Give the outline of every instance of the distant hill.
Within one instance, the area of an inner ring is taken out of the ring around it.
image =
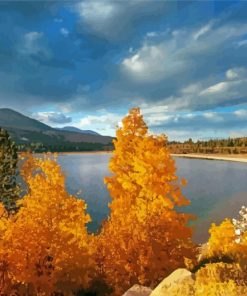
[[[15,128],[19,129],[35,131],[47,131],[52,129],[51,127],[37,120],[27,117],[22,114],[11,109],[6,108],[2,108],[1,110],[0,108],[0,126],[3,127]]]
[[[100,135],[100,134],[94,131],[90,130],[82,130],[78,128],[71,126],[66,126],[62,128],[56,128],[59,130],[69,131],[72,132],[76,132],[84,134],[99,135]]]
[[[113,138],[109,136],[103,136],[91,131],[85,131],[72,127],[67,127],[60,129],[53,128],[37,120],[33,119],[11,109],[4,108],[0,110],[0,126],[6,129],[10,134],[12,138],[21,149],[24,150],[28,147],[36,147],[40,147],[45,151],[77,151],[110,150],[112,146],[112,142]]]

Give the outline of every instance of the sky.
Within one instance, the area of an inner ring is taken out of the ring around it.
[[[168,135],[169,140],[203,140],[211,138],[218,138],[247,136],[247,1],[175,1],[135,0],[45,1],[9,1],[0,1],[0,108],[11,108],[41,121],[54,127],[71,126],[93,130],[103,135],[115,135],[116,127],[131,107],[139,107],[152,133],[164,133]]]

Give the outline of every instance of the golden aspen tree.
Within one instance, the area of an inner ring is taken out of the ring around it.
[[[98,252],[97,259],[100,275],[105,278],[106,282],[115,289],[114,295],[119,295],[133,284],[139,283],[144,285],[153,286],[178,267],[184,266],[184,257],[192,257],[193,250],[191,240],[192,230],[188,225],[191,215],[178,212],[176,208],[188,205],[189,201],[182,195],[181,186],[186,182],[177,178],[175,163],[170,154],[167,147],[167,139],[165,135],[156,136],[148,134],[148,129],[138,108],[133,108],[123,120],[122,125],[117,131],[114,143],[115,149],[109,165],[112,176],[105,178],[112,200],[110,204],[111,213],[109,218],[103,225],[101,233],[97,239]]]
[[[7,293],[10,289],[18,291],[18,295],[50,295],[73,295],[73,291],[81,288],[87,286],[89,280],[88,276],[92,266],[91,251],[89,247],[90,239],[87,233],[86,224],[90,221],[90,217],[85,212],[86,206],[84,201],[68,194],[65,187],[65,179],[58,164],[53,159],[38,159],[30,158],[27,163],[25,170],[24,178],[28,185],[28,192],[21,201],[20,208],[16,215],[9,218],[8,228],[3,229],[3,219],[0,220],[1,244],[1,249],[2,259],[7,263],[5,273],[8,276],[3,276],[3,272],[0,267],[0,279],[2,279],[0,290],[2,294]]]

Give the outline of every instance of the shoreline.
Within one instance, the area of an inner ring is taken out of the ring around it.
[[[183,158],[200,159],[210,160],[225,161],[247,163],[247,154],[228,155],[224,154],[175,154],[171,153],[172,158],[173,157]],[[64,155],[68,155],[87,154],[110,154],[114,152],[112,151],[74,151],[72,152],[52,152],[51,154]],[[44,154],[42,153],[34,153],[37,154]]]
[[[243,155],[224,155],[218,154],[220,155],[215,154],[209,155],[211,154],[171,154],[172,157],[186,158],[199,159],[212,160],[225,161],[236,162],[247,163],[247,154]]]
[[[78,151],[74,151],[72,152],[53,152],[51,153],[56,153],[56,154],[60,155],[69,154],[67,155],[80,154],[108,154],[114,152],[112,151],[80,151],[76,152]]]

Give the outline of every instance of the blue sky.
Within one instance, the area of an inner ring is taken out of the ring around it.
[[[113,1],[108,0],[72,1],[32,1],[0,1],[0,107],[11,108],[38,119],[52,126],[73,125],[83,129],[91,129],[105,135],[114,135],[116,126],[133,106],[140,107],[151,132],[167,134],[170,140],[198,139],[247,136],[247,1],[155,1],[151,0]]]

